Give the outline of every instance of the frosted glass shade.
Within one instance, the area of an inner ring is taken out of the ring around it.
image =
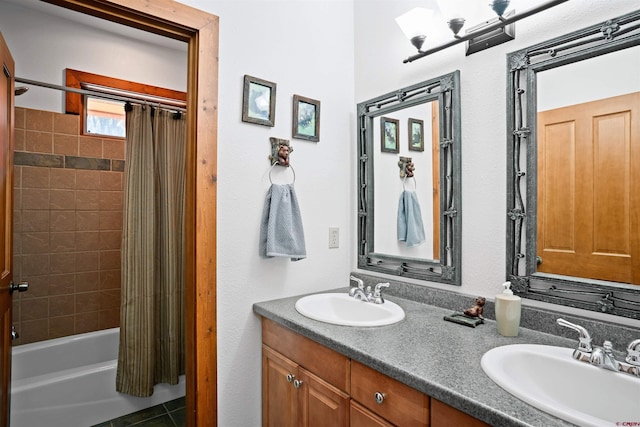
[[[431,24],[433,13],[433,11],[425,8],[417,7],[403,14],[395,19],[397,23],[407,38],[411,40],[417,37],[425,37],[428,29]]]
[[[454,19],[467,19],[471,17],[468,14],[470,5],[468,0],[437,0],[438,6],[444,18],[448,21]]]

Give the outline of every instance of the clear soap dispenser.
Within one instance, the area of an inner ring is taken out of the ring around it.
[[[521,314],[521,298],[513,293],[511,289],[511,282],[508,281],[502,284],[504,288],[503,292],[495,296],[495,314],[498,333],[504,336],[511,337],[518,335],[519,326]]]

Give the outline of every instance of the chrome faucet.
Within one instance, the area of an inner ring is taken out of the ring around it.
[[[579,343],[578,348],[573,351],[573,358],[579,361],[589,363],[595,366],[612,371],[626,373],[640,378],[640,339],[635,340],[630,343],[627,348],[627,356],[624,361],[617,359],[611,342],[607,340],[604,341],[602,347],[595,347],[591,345],[591,338],[587,330],[583,327],[569,322],[559,317],[556,322],[561,326],[567,327],[576,331],[579,333]]]
[[[357,287],[351,287],[349,291],[349,296],[353,297],[356,299],[366,302],[371,302],[375,304],[384,304],[384,299],[382,296],[382,289],[390,287],[390,283],[380,283],[376,284],[372,292],[371,286],[364,287],[364,284],[362,280],[354,276],[350,276],[350,280],[357,282]]]

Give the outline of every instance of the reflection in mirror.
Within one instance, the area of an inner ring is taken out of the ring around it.
[[[460,285],[460,226],[461,222],[460,197],[460,132],[459,71],[389,93],[358,104],[359,186],[359,223],[358,268],[384,273],[452,284]],[[404,231],[417,223],[425,233],[418,239],[404,238]],[[401,162],[405,158],[411,158],[413,177],[402,177]],[[419,208],[419,216],[402,215],[410,210],[406,207]]]
[[[516,292],[525,297],[633,318],[640,318],[640,181],[640,64],[640,11],[510,54],[509,114],[508,249],[507,276]]]
[[[373,134],[374,146],[373,161],[376,166],[374,193],[373,197],[376,220],[374,227],[374,240],[376,244],[376,251],[392,255],[435,260],[439,260],[439,196],[438,155],[439,151],[437,101],[433,101],[396,111],[384,116],[397,120],[399,125],[398,153],[394,154],[375,149],[375,141],[382,141],[381,117],[374,117]],[[409,245],[404,241],[398,240],[397,233],[390,232],[391,226],[397,222],[399,197],[404,190],[415,191],[418,199],[425,236],[425,241],[418,245]],[[413,177],[401,177],[398,162],[400,157],[410,157],[414,167]],[[432,154],[435,147],[435,156]]]

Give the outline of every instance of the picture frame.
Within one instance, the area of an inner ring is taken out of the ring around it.
[[[381,149],[382,152],[399,153],[399,120],[387,117],[381,117],[380,121]]]
[[[306,140],[315,142],[319,142],[320,122],[320,101],[294,94],[293,99],[292,137],[298,139]]]
[[[409,118],[408,121],[408,149],[411,151],[424,151],[424,121],[419,119]]]
[[[242,121],[245,122],[274,127],[275,123],[276,90],[277,86],[276,83],[270,82],[253,76],[245,75],[243,89]]]

